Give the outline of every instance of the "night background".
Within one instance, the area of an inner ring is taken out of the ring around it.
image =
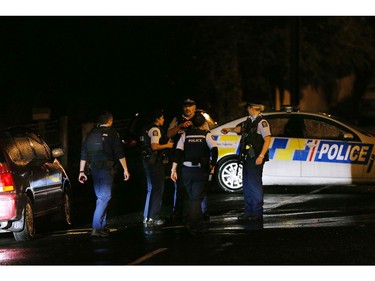
[[[115,120],[129,118],[138,112],[147,112],[155,108],[164,108],[166,112],[166,126],[174,115],[180,112],[182,100],[188,97],[195,99],[199,108],[205,109],[220,123],[243,115],[242,102],[250,100],[262,101],[266,106],[266,110],[278,109],[274,96],[277,91],[283,99],[284,92],[290,93],[290,103],[301,106],[301,110],[324,111],[352,120],[357,114],[357,105],[367,86],[372,83],[375,58],[375,45],[374,41],[375,23],[373,17],[357,16],[1,16],[0,21],[0,89],[2,97],[0,119],[1,124],[28,124],[33,122],[33,109],[47,108],[51,110],[51,120],[67,115],[69,119],[69,142],[80,143],[82,123],[96,120],[97,113],[103,109],[110,109],[114,114]]]
[[[0,16],[0,125],[15,125],[37,123],[33,118],[33,109],[51,109],[50,120],[57,120],[61,117],[68,116],[69,124],[69,161],[68,174],[76,184],[82,134],[82,124],[95,121],[99,110],[108,109],[114,113],[115,120],[130,118],[137,112],[146,113],[155,108],[165,108],[167,126],[173,117],[181,112],[182,101],[188,97],[195,99],[198,107],[206,110],[220,123],[244,115],[243,101],[262,101],[268,110],[274,110],[278,108],[275,98],[277,92],[282,100],[290,92],[290,103],[300,106],[302,110],[325,111],[356,123],[358,114],[358,103],[369,85],[375,84],[375,18],[371,16],[301,16],[145,16]],[[324,9],[322,3],[310,3],[309,9]],[[131,174],[135,171],[131,165]]]
[[[0,37],[1,71],[0,88],[3,99],[0,118],[2,122],[31,122],[33,108],[51,108],[51,118],[67,115],[79,122],[95,118],[97,111],[104,108],[112,110],[117,118],[126,118],[138,111],[146,111],[155,107],[163,107],[171,115],[180,109],[181,101],[187,97],[196,98],[199,107],[206,109],[220,122],[241,114],[239,104],[243,101],[255,99],[263,101],[270,109],[274,108],[275,88],[292,92],[292,103],[297,104],[300,97],[299,90],[309,86],[322,92],[332,110],[345,107],[347,103],[351,105],[361,96],[372,77],[375,53],[373,17],[313,16],[298,17],[278,16],[117,16],[2,16],[0,20]],[[355,76],[351,97],[339,104],[331,98],[337,93],[336,80],[349,75]]]

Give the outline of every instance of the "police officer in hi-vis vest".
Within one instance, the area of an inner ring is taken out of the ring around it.
[[[188,229],[194,232],[200,230],[203,221],[201,205],[202,201],[206,194],[206,189],[210,171],[215,167],[218,156],[218,152],[217,145],[210,132],[204,129],[204,125],[206,121],[203,115],[199,113],[196,113],[192,119],[193,126],[181,135],[174,154],[171,172],[171,178],[174,182],[180,177],[182,177],[186,200],[183,201],[187,204],[188,215],[185,224]],[[182,167],[181,174],[178,174],[178,166]]]
[[[263,218],[263,208],[264,198],[262,178],[264,165],[265,161],[268,161],[268,150],[271,139],[271,132],[269,124],[267,120],[265,120],[261,113],[264,109],[264,105],[257,103],[246,103],[246,108],[249,116],[243,125],[241,125],[231,128],[223,128],[221,132],[226,135],[229,132],[241,133],[243,140],[242,145],[244,145],[243,176],[244,214],[238,216],[238,221],[261,221]]]
[[[185,132],[193,126],[192,121],[196,111],[196,101],[190,98],[188,98],[183,101],[182,108],[182,114],[173,118],[169,125],[167,133],[169,138],[172,138],[176,146],[180,138],[181,134]],[[183,221],[186,214],[186,206],[183,205],[184,200],[184,196],[185,192],[181,178],[178,178],[174,183],[174,192],[173,211],[170,219],[174,222],[178,222]],[[202,208],[203,216],[205,220],[209,220],[209,216],[207,212],[207,197],[205,196],[202,202]],[[209,126],[206,120],[203,126],[204,130],[209,130]],[[181,174],[181,167],[179,166],[177,172]]]
[[[144,215],[143,222],[145,226],[161,226],[165,221],[159,217],[162,204],[165,182],[165,150],[173,148],[174,143],[168,139],[163,127],[165,119],[164,118],[164,111],[158,109],[151,112],[151,118],[152,121],[143,128],[143,166],[147,181],[147,192],[144,210]]]

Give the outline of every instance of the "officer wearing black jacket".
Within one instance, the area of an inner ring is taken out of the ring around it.
[[[178,142],[173,159],[171,174],[171,180],[176,181],[179,176],[182,176],[183,185],[185,190],[186,200],[184,200],[188,207],[188,213],[187,220],[185,223],[187,228],[193,232],[200,230],[203,222],[201,205],[202,201],[206,194],[206,189],[210,171],[215,167],[218,156],[218,152],[217,145],[210,132],[204,129],[204,126],[206,121],[203,115],[197,112],[192,119],[193,127],[182,134]],[[177,174],[177,168],[180,164],[182,167],[181,175]]]
[[[90,165],[96,197],[96,206],[93,217],[91,235],[94,236],[104,237],[109,235],[109,230],[107,226],[107,208],[112,196],[112,189],[114,177],[114,168],[119,160],[124,172],[124,180],[127,181],[130,177],[124,152],[119,135],[115,129],[111,128],[113,121],[112,113],[108,111],[102,111],[98,118],[98,126],[92,129],[85,140],[82,145],[79,176],[78,181],[83,184],[87,179],[85,172],[85,167],[87,163]]]

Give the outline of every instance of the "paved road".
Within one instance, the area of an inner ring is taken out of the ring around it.
[[[370,188],[357,189],[351,188],[341,191],[331,187],[301,188],[297,190],[288,188],[266,188],[265,203],[265,214],[263,223],[252,223],[242,224],[237,222],[235,217],[242,212],[242,194],[230,194],[212,190],[209,195],[211,218],[206,224],[206,231],[197,237],[193,236],[180,225],[168,224],[158,228],[144,228],[142,224],[142,210],[128,211],[121,203],[129,194],[125,188],[118,192],[110,216],[111,237],[107,238],[94,238],[89,237],[92,206],[88,197],[83,198],[85,203],[76,210],[81,212],[79,221],[69,230],[58,230],[55,226],[48,224],[39,225],[38,234],[35,240],[24,243],[16,243],[10,234],[2,234],[0,241],[0,264],[5,265],[373,265],[375,261],[375,192]],[[169,206],[164,206],[163,211],[167,213]]]

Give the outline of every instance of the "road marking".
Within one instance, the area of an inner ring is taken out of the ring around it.
[[[168,249],[169,248],[160,248],[152,252],[147,254],[140,258],[128,264],[129,265],[135,265],[140,263],[154,256],[155,255],[156,255]]]
[[[287,200],[282,201],[279,203],[267,208],[268,209],[275,209],[279,207],[293,202],[294,201],[299,200],[301,198],[306,197],[306,194],[301,195],[297,196],[291,198]],[[326,189],[332,186],[328,185],[327,186],[314,190],[308,193],[309,194],[314,194]]]
[[[185,226],[183,225],[174,225],[170,226],[162,227],[162,229],[174,229],[185,228]]]
[[[56,236],[73,235],[90,234],[92,230],[92,228],[75,228],[77,229],[73,229],[54,231],[50,233],[49,234],[49,235]],[[109,228],[111,234],[118,231],[118,229],[114,228]]]

